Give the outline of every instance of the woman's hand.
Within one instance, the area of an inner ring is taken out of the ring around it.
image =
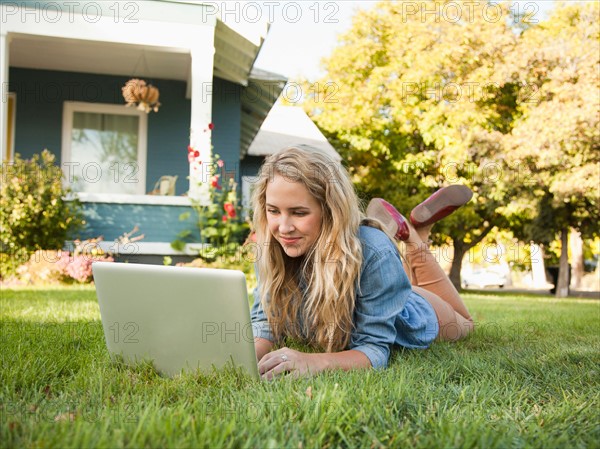
[[[348,350],[335,353],[305,353],[285,347],[272,352],[268,353],[261,358],[258,365],[260,375],[265,379],[270,379],[283,373],[288,373],[294,377],[298,377],[302,375],[315,374],[325,370],[334,369],[341,369],[346,370],[371,368],[371,362],[365,354],[356,350]]]
[[[312,353],[305,353],[284,347],[263,356],[258,364],[259,372],[264,379],[271,379],[275,376],[285,373],[288,373],[294,377],[297,377],[308,374],[315,374],[326,369],[328,364],[327,359],[328,354]]]

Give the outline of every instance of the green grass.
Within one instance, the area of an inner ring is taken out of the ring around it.
[[[3,447],[274,447],[306,448],[337,447],[516,447],[600,447],[600,301],[472,292],[465,299],[479,326],[474,334],[457,344],[437,343],[425,351],[395,350],[388,369],[379,371],[333,372],[296,380],[284,377],[273,381],[255,381],[231,371],[205,375],[186,375],[173,379],[160,378],[149,365],[129,368],[110,360],[105,346],[94,290],[88,287],[3,290],[0,302],[2,367],[0,375],[0,442]]]

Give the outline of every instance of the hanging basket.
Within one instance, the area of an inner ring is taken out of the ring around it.
[[[122,88],[122,92],[127,107],[134,106],[138,109],[148,113],[151,111],[158,112],[159,107],[161,104],[159,101],[159,89],[150,84],[147,84],[144,80],[133,78],[126,82]]]

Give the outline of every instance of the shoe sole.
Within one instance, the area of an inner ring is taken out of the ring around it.
[[[387,233],[392,236],[396,235],[398,230],[398,226],[395,220],[391,216],[387,209],[376,198],[369,203],[366,212],[367,217],[376,219],[382,223]]]
[[[468,187],[461,185],[453,185],[445,188],[444,193],[430,199],[426,205],[417,206],[411,213],[410,218],[413,223],[425,223],[429,220],[436,214],[445,209],[451,207],[457,208],[467,203],[472,198],[473,193]]]

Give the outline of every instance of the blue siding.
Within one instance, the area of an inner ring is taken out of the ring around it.
[[[224,167],[227,173],[235,174],[236,183],[240,184],[240,166],[241,112],[241,86],[235,84],[215,77],[213,84],[213,90],[212,94],[213,102],[212,113],[214,128],[212,135],[213,154],[218,154],[225,164]]]
[[[144,239],[140,242],[171,242],[176,239],[178,233],[186,229],[192,230],[195,242],[199,240],[198,230],[195,226],[195,211],[190,207],[182,206],[124,204],[93,203],[84,203],[84,212],[86,223],[85,228],[80,234],[80,238],[86,239],[103,236],[105,241],[112,241],[133,230],[136,225],[140,231],[133,236],[144,234]],[[190,212],[189,220],[180,221],[179,216],[185,212]]]
[[[109,76],[68,72],[11,68],[9,75],[9,91],[16,93],[17,104],[16,109],[15,151],[25,157],[30,157],[46,148],[56,155],[59,164],[61,156],[63,102],[68,101],[76,101],[112,104],[124,104],[121,92],[121,88],[130,77]],[[148,134],[146,191],[150,191],[161,175],[178,175],[176,194],[180,195],[188,190],[188,175],[187,146],[189,141],[190,101],[185,99],[186,83],[172,80],[151,80],[160,89],[162,105],[158,113],[151,112],[148,116]]]
[[[124,104],[120,89],[130,77],[114,76],[69,72],[13,68],[9,70],[9,91],[16,93],[17,106],[16,111],[15,151],[28,158],[46,148],[56,155],[57,162],[61,164],[62,118],[64,101],[75,101],[111,104]],[[158,113],[151,112],[148,116],[148,134],[146,191],[150,191],[161,175],[177,175],[176,195],[187,192],[189,171],[187,157],[191,108],[191,102],[185,98],[186,82],[157,79],[152,81],[160,90],[161,107]],[[241,118],[241,86],[215,77],[213,84],[213,101],[212,114],[215,127],[212,133],[213,152],[219,154],[225,163],[225,169],[229,172],[234,172],[238,183],[240,179],[240,166],[239,161]]]
[[[129,77],[112,76],[56,71],[10,68],[9,79],[9,92],[15,92],[17,101],[16,114],[15,151],[27,159],[46,148],[56,155],[57,163],[61,164],[61,149],[63,105],[64,101],[76,101],[112,104],[124,104],[121,93],[121,88]],[[161,175],[177,175],[176,195],[187,193],[189,169],[187,157],[191,103],[185,97],[186,83],[172,80],[151,80],[160,90],[160,100],[162,104],[158,113],[151,112],[148,116],[148,134],[146,191],[150,191]],[[111,241],[130,231],[137,225],[145,236],[143,242],[172,242],[181,230],[190,229],[196,233],[193,220],[194,212],[190,207],[100,203],[84,203],[84,210],[87,224],[79,237],[84,238],[94,238],[102,235],[106,241]],[[239,160],[241,120],[240,86],[215,77],[213,85],[212,109],[214,128],[212,134],[213,152],[219,154],[225,163],[225,171],[234,173],[239,186],[242,173]],[[192,211],[190,221],[179,222],[179,215],[186,211]]]

